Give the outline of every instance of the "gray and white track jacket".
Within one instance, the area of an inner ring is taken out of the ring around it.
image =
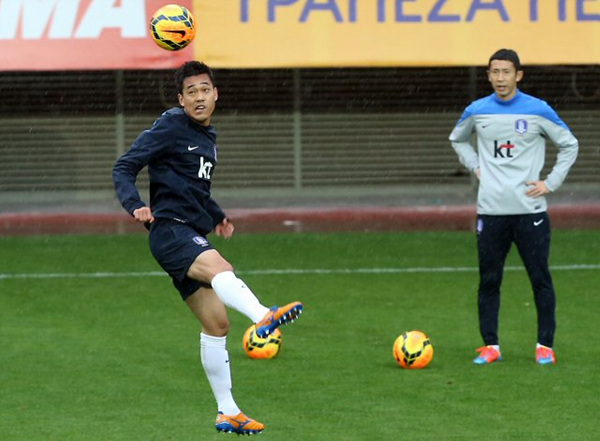
[[[567,126],[547,103],[530,95],[518,91],[511,100],[503,101],[494,94],[475,101],[468,106],[454,128],[449,138],[462,164],[472,172],[480,168],[480,178],[477,202],[477,214],[498,215],[511,215],[544,212],[547,208],[547,203],[544,197],[532,198],[525,195],[528,188],[526,182],[540,180],[540,173],[544,165],[546,138],[550,138],[559,149],[555,165],[544,181],[550,191],[554,191],[561,185],[577,157],[578,149],[578,142]],[[477,133],[477,151],[472,147],[471,138],[472,133]]]

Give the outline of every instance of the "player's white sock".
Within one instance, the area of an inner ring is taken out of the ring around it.
[[[231,375],[228,352],[226,348],[226,337],[216,337],[201,333],[200,336],[200,349],[201,361],[205,372],[208,379],[217,403],[218,409],[226,415],[236,415],[241,411],[235,402],[231,391],[232,387]]]
[[[261,320],[267,313],[269,309],[262,305],[252,291],[248,288],[244,282],[240,279],[231,271],[226,271],[218,274],[213,278],[211,285],[217,295],[224,304],[236,310],[245,315],[255,323]]]
[[[536,349],[542,348],[553,349],[550,347],[546,346],[539,343],[536,344]]]

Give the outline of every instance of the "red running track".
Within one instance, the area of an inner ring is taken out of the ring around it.
[[[468,231],[473,229],[476,214],[475,206],[459,206],[375,207],[321,208],[247,209],[234,209],[226,211],[235,226],[237,233],[332,232],[407,231],[426,231],[437,230]],[[0,215],[0,236],[47,234],[118,234],[144,232],[144,228],[124,213],[9,213]],[[600,204],[586,204],[582,205],[557,205],[549,207],[549,212],[554,228],[563,229],[600,229]]]

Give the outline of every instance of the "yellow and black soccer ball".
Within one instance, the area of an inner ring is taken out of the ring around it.
[[[157,45],[166,50],[175,51],[185,48],[194,38],[196,33],[194,17],[189,10],[182,6],[174,4],[168,4],[158,9],[153,15],[150,21],[150,31],[153,39]]]
[[[409,369],[421,369],[426,367],[432,359],[434,351],[429,337],[422,331],[415,330],[402,333],[395,341],[393,347],[393,355],[397,362],[402,368]]]
[[[261,338],[256,335],[256,329],[255,325],[251,325],[246,331],[243,337],[243,347],[245,352],[250,358],[257,359],[271,359],[278,355],[282,346],[282,336],[281,331],[277,329],[265,338]]]

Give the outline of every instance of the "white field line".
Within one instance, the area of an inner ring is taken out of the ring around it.
[[[392,274],[415,273],[440,273],[463,272],[478,272],[478,267],[421,267],[395,268],[376,268],[306,269],[272,269],[237,271],[238,275],[319,275],[342,274]],[[159,271],[149,271],[147,272],[110,272],[76,273],[0,273],[0,280],[19,279],[25,279],[92,278],[128,278],[151,277],[164,277],[166,273]],[[574,264],[570,265],[559,265],[551,266],[551,271],[600,270],[600,264]],[[504,271],[524,271],[522,266],[507,266]]]

